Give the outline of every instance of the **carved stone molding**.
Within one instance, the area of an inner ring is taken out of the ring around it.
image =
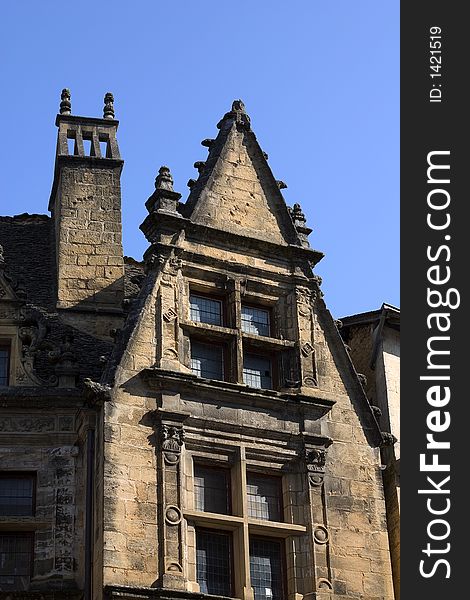
[[[100,383],[93,381],[87,377],[83,382],[84,383],[85,397],[87,404],[91,407],[100,406],[111,399],[111,392],[112,388],[108,385],[104,385]]]
[[[163,318],[168,322],[174,321],[177,317],[177,315],[176,311],[172,308],[170,307],[168,310],[163,313]]]
[[[179,463],[182,448],[184,441],[184,431],[182,427],[181,428],[169,425],[163,424],[162,423],[160,437],[161,443],[161,447],[166,465],[175,465]]]
[[[305,342],[302,346],[301,348],[301,352],[304,357],[308,357],[310,355],[314,352],[314,348],[312,344],[310,342]]]
[[[181,510],[177,506],[173,505],[168,505],[165,512],[165,521],[170,525],[177,525],[181,522],[182,518]]]
[[[314,539],[317,544],[326,544],[329,540],[329,534],[327,529],[324,525],[318,524],[320,525],[316,525],[314,529],[313,534]]]
[[[328,579],[324,578],[319,578],[317,584],[317,585],[318,590],[332,590],[333,588],[332,584]]]
[[[309,482],[311,486],[318,486],[322,485],[324,479],[326,460],[326,449],[322,448],[317,448],[307,449],[304,450],[304,457],[308,475]]]

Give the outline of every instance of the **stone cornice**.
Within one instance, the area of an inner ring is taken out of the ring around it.
[[[311,395],[286,393],[281,391],[269,390],[260,390],[248,387],[244,385],[222,381],[203,379],[191,374],[181,373],[155,368],[150,368],[142,370],[141,375],[151,390],[169,390],[177,392],[188,392],[196,395],[202,401],[205,397],[213,399],[215,395],[218,399],[231,403],[235,403],[280,411],[289,406],[301,406],[316,412],[318,418],[328,413],[336,402],[329,394],[325,394],[316,389]]]
[[[249,248],[259,251],[268,256],[284,256],[306,260],[315,265],[324,257],[323,253],[313,249],[291,244],[282,245],[259,239],[217,229],[209,226],[196,223],[178,213],[172,213],[165,211],[154,211],[148,215],[139,228],[149,234],[149,241],[153,242],[157,241],[155,233],[159,230],[173,230],[177,231],[184,229],[194,242],[211,240],[211,244],[217,243],[227,248],[237,248],[244,249]]]

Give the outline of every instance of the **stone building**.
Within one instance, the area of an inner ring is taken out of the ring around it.
[[[57,119],[58,135],[54,178],[49,204],[50,216],[25,214],[0,219],[0,598],[55,600],[237,599],[250,600],[390,600],[394,598],[380,450],[391,438],[383,431],[320,290],[321,279],[312,271],[323,255],[309,246],[307,225],[299,204],[288,209],[281,193],[284,184],[274,178],[241,100],[219,121],[217,138],[202,141],[208,152],[206,160],[194,163],[199,177],[189,180],[190,196],[181,203],[168,167],[160,168],[141,228],[150,244],[141,263],[123,256],[121,230],[120,158],[112,94],[106,94],[103,119],[71,115],[70,93],[64,89]]]
[[[356,368],[362,375],[366,394],[375,411],[382,430],[389,433],[391,443],[382,447],[382,455],[384,488],[395,594],[398,600],[400,595],[400,440],[400,312],[398,308],[384,303],[381,309],[342,318],[341,334],[349,349],[351,357]]]

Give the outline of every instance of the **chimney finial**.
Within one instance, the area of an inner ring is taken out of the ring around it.
[[[66,88],[64,88],[61,93],[61,99],[59,113],[63,115],[70,115],[71,113],[71,96],[70,89]]]
[[[112,93],[111,92],[107,92],[104,97],[104,101],[103,118],[106,119],[113,119],[115,118],[114,107],[114,97]]]
[[[159,168],[159,173],[155,180],[155,188],[158,190],[162,190],[174,191],[173,186],[173,179],[170,170],[167,166],[163,166]]]

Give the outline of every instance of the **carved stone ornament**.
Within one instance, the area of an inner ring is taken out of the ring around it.
[[[175,465],[179,462],[182,448],[184,441],[184,432],[182,428],[172,426],[163,424],[161,428],[161,446],[165,461],[168,465]]]
[[[182,567],[179,563],[175,562],[172,562],[167,564],[166,571],[170,573],[182,573],[183,571]]]
[[[327,528],[323,525],[316,525],[314,529],[313,535],[314,539],[317,544],[326,544],[329,540],[329,534]]]
[[[397,439],[392,433],[383,431],[384,432],[381,432],[382,438],[382,442],[381,447],[388,446],[392,446],[398,441]]]
[[[61,93],[61,99],[59,111],[61,115],[70,115],[71,113],[71,94],[69,89],[68,88],[64,88]]]
[[[322,485],[325,471],[326,457],[326,449],[305,449],[305,460],[310,484],[313,486],[317,486]]]
[[[303,344],[301,348],[301,352],[304,357],[308,357],[310,355],[314,352],[314,348],[312,344],[309,342],[307,342]]]
[[[172,505],[168,505],[166,509],[165,514],[165,518],[166,522],[170,525],[177,525],[181,522],[182,518],[182,515],[180,509],[176,506]]]
[[[177,313],[176,312],[173,308],[169,308],[163,315],[163,318],[168,322],[174,321],[177,317]]]
[[[301,287],[297,287],[295,291],[298,303],[298,309],[300,313],[304,316],[309,316],[310,314],[311,307],[313,307],[315,303],[317,295],[315,291],[309,290],[311,289]]]
[[[110,400],[111,398],[111,387],[91,380],[90,378],[86,378],[83,382],[85,391],[85,397],[89,405],[92,406],[100,405]]]
[[[114,119],[115,115],[114,110],[114,97],[112,93],[111,92],[107,92],[104,97],[104,101],[103,118],[106,119]]]
[[[225,122],[230,124],[234,122],[236,123],[237,127],[244,128],[247,130],[250,130],[250,118],[246,112],[245,106],[242,100],[233,100],[231,111],[225,114],[221,121],[217,124],[217,128],[220,129],[224,126]]]
[[[332,590],[333,588],[331,583],[328,579],[324,578],[319,578],[317,584],[318,589],[321,590]]]
[[[45,352],[49,353],[56,349],[55,345],[46,339],[49,333],[48,327],[42,315],[36,311],[28,309],[25,315],[25,322],[18,330],[18,336],[22,345],[20,363],[29,380],[35,384],[41,386],[56,386],[59,380],[56,375],[50,375],[46,378],[40,376],[36,370],[36,359],[41,353]]]

